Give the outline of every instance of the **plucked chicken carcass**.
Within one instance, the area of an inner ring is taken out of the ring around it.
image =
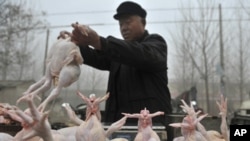
[[[91,115],[88,120],[85,121],[87,122],[82,123],[76,131],[76,141],[106,141],[106,137],[105,132],[100,121],[98,120],[97,116],[93,115]]]
[[[165,113],[160,111],[150,114],[149,110],[146,109],[146,107],[143,111],[142,109],[140,113],[128,114],[130,113],[121,113],[124,115],[128,118],[138,118],[138,132],[134,140],[135,141],[160,141],[160,139],[156,132],[152,130],[152,118],[156,116],[159,116],[164,114]]]
[[[77,93],[87,105],[86,114],[86,120],[88,120],[92,114],[96,115],[99,121],[101,121],[101,114],[99,106],[100,103],[108,99],[109,95],[109,93],[108,93],[104,96],[102,98],[98,97],[98,99],[95,94],[90,94],[89,97],[90,98],[88,98],[82,94],[78,91]]]
[[[11,117],[16,120],[20,122],[22,126],[22,130],[17,133],[12,139],[7,141],[70,141],[75,141],[75,138],[72,138],[72,136],[66,136],[69,134],[74,133],[70,130],[68,130],[64,132],[60,132],[56,130],[52,130],[49,122],[48,121],[48,112],[39,111],[33,101],[33,97],[34,96],[30,95],[24,98],[24,100],[28,103],[28,107],[29,108],[24,111],[17,109],[11,111]],[[2,137],[6,137],[6,135],[2,136],[0,136],[0,138]]]
[[[8,125],[13,124],[18,124],[15,120],[14,121],[8,113],[7,113],[8,111],[16,109],[18,107],[9,104],[7,103],[0,103],[0,124]]]
[[[102,101],[107,100],[108,96],[109,98],[109,93],[100,98],[99,96],[98,98],[93,94],[92,93],[89,97],[89,98],[85,96],[79,92],[77,92],[77,93],[87,105],[86,116],[86,117],[85,121],[82,121],[80,125],[76,131],[76,141],[108,141],[109,136],[114,132],[120,129],[125,123],[127,118],[125,117],[124,117],[118,121],[112,124],[108,130],[106,132],[104,129],[101,122],[101,117],[99,105]],[[119,138],[115,139],[110,140],[112,141],[127,141],[127,139],[122,138]],[[74,118],[72,119],[77,121],[74,123],[79,123],[80,120],[75,118],[77,117],[75,116],[69,116]],[[66,113],[71,114],[73,113],[69,111]],[[70,110],[69,107],[68,110]]]
[[[71,108],[69,104],[65,104],[64,107],[69,117],[71,122],[75,124],[77,126],[68,127],[57,130],[57,131],[66,136],[72,137],[72,135],[75,135],[76,131],[79,127],[81,125],[86,125],[86,122],[78,118],[75,113]],[[108,139],[114,132],[119,130],[125,123],[126,121],[126,117],[124,116],[123,118],[116,122],[111,124],[107,131],[105,131],[106,140],[109,141],[109,139]],[[110,141],[127,141],[127,139],[119,138],[115,138]],[[98,128],[100,129],[98,130],[104,130],[102,129]],[[94,121],[97,122],[101,122],[99,121]],[[70,141],[74,141],[73,139]],[[80,134],[82,133],[80,132],[79,132]]]
[[[64,39],[60,38],[53,44],[49,51],[48,57],[47,59],[46,70],[45,74],[40,80],[33,84],[24,92],[24,96],[18,99],[17,102],[18,103],[24,99],[28,95],[32,95],[36,96],[47,91],[51,88],[52,82],[54,82],[54,86],[55,86],[49,95],[43,102],[39,107],[39,109],[44,109],[48,102],[49,102],[57,96],[59,95],[62,88],[70,86],[73,83],[78,80],[80,73],[81,73],[80,66],[83,62],[83,58],[82,57],[78,46],[74,43],[70,41],[70,37]]]
[[[226,120],[227,114],[227,98],[224,98],[223,95],[221,95],[220,100],[220,102],[216,101],[219,111],[220,111],[219,115],[221,116],[221,123],[220,127],[221,133],[217,132],[218,131],[211,130],[207,131],[209,136],[212,141],[229,141],[229,132],[227,122],[227,118]]]
[[[6,133],[0,133],[0,141],[12,141],[13,139],[14,138],[10,135]]]
[[[63,105],[62,103],[62,107],[66,110],[66,112],[69,118],[69,121],[74,125],[78,126],[82,124],[82,122],[85,122],[83,120],[78,117],[71,107],[69,103],[64,103]]]
[[[192,104],[190,108],[183,100],[183,105],[180,107],[184,108],[182,109],[187,112],[187,116],[185,117],[184,118],[182,123],[173,123],[169,125],[175,127],[180,127],[182,132],[182,135],[184,136],[174,138],[174,141],[193,141],[197,140],[202,141],[229,141],[229,133],[226,121],[227,111],[227,99],[224,99],[223,95],[222,97],[221,95],[220,104],[218,101],[217,104],[220,111],[221,119],[222,119],[220,129],[221,127],[221,133],[217,132],[219,131],[212,130],[206,131],[206,130],[202,124],[199,122],[207,115],[203,115],[199,117],[196,116],[200,113],[198,112],[195,113],[194,107],[193,109]]]
[[[181,132],[183,136],[174,138],[174,141],[210,141],[210,140],[204,127],[200,123],[201,120],[207,116],[208,115],[204,115],[197,117],[197,115],[201,112],[195,112],[194,108],[193,108],[192,103],[190,108],[187,104],[186,104],[184,100],[181,100],[183,104],[181,107],[187,114],[184,118],[182,122],[183,123],[174,123],[170,124],[170,126],[178,128],[181,128]]]

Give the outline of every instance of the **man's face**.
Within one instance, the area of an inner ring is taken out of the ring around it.
[[[119,19],[119,22],[120,30],[122,37],[123,35],[124,40],[131,41],[137,40],[137,39],[141,38],[142,34],[143,35],[145,28],[145,22],[143,22],[143,20],[140,16],[134,15],[125,15],[123,16]]]

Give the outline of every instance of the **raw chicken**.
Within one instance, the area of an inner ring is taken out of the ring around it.
[[[23,128],[11,139],[10,140],[10,136],[7,136],[9,139],[5,141],[67,141],[71,139],[55,130],[51,130],[51,127],[49,122],[48,121],[48,113],[50,112],[46,112],[38,111],[38,110],[33,101],[33,99],[32,95],[30,95],[26,97],[23,100],[27,101],[28,105],[29,108],[24,111],[17,109],[12,110],[8,113],[11,113],[11,117],[16,120],[20,122]],[[6,137],[5,133],[4,135],[0,134],[0,138],[4,137],[5,139]]]
[[[200,125],[200,121],[208,115],[202,115],[198,117],[196,116],[201,112],[195,112],[195,111],[192,105],[190,107],[186,104],[184,100],[181,100],[183,104],[181,107],[182,107],[183,111],[185,111],[187,114],[184,118],[182,122],[183,123],[173,123],[169,125],[177,128],[177,127],[181,128],[181,132],[183,136],[174,138],[174,141],[210,141],[210,140],[204,127],[201,123]],[[199,130],[196,130],[197,129]]]
[[[109,96],[109,93],[104,96],[100,98],[101,97],[95,98],[97,97],[93,94],[90,95],[89,98],[85,96],[78,91],[77,93],[83,100],[87,104],[86,117],[85,121],[81,122],[81,125],[77,128],[76,133],[76,141],[107,141],[109,140],[108,137],[114,132],[120,129],[125,123],[127,118],[125,117],[124,117],[118,121],[112,124],[110,128],[105,132],[101,122],[101,117],[99,105],[102,101],[106,100]],[[113,139],[110,141],[127,141],[127,139],[121,138],[115,138],[117,139]],[[74,116],[69,116],[71,117],[78,122],[79,122],[79,119],[75,119],[77,118]],[[66,113],[71,114],[73,113],[69,111]],[[66,109],[69,110],[71,109]]]
[[[213,130],[207,131],[206,130],[202,124],[199,122],[207,115],[203,115],[197,118],[197,116],[199,113],[200,112],[195,113],[194,109],[191,104],[191,107],[189,107],[183,100],[183,106],[181,106],[183,109],[185,111],[189,114],[184,118],[182,123],[174,123],[169,125],[175,127],[180,127],[182,132],[182,134],[183,136],[175,138],[174,141],[187,141],[185,140],[192,141],[196,140],[203,141],[229,141],[229,133],[226,121],[227,111],[227,99],[223,99],[225,98],[222,96],[221,97],[220,102],[221,103],[217,102],[218,108],[219,108],[222,121],[221,122],[221,134],[217,131]]]
[[[160,141],[160,139],[156,132],[152,130],[152,118],[156,116],[159,116],[164,114],[165,113],[160,111],[150,114],[149,110],[146,109],[146,107],[143,111],[142,109],[140,113],[128,114],[130,113],[121,113],[124,115],[129,118],[138,118],[138,132],[134,140],[135,141]]]
[[[13,105],[11,105],[7,103],[0,103],[0,123],[7,125],[10,124],[19,124],[13,119],[12,119],[11,115],[7,112],[12,111],[16,109],[17,109],[17,107]]]
[[[51,47],[48,55],[45,75],[38,81],[30,86],[24,93],[24,96],[18,99],[17,102],[18,103],[24,99],[27,95],[31,95],[36,96],[49,90],[52,84],[52,81],[54,81],[54,86],[55,86],[49,95],[43,102],[39,107],[40,110],[43,110],[48,103],[49,102],[59,95],[62,88],[70,86],[73,83],[78,80],[79,76],[81,72],[80,67],[79,65],[83,63],[83,59],[80,52],[79,47],[74,43],[70,41],[70,37],[69,37],[65,39],[58,39],[56,43],[54,43],[52,47]]]
[[[106,137],[105,133],[104,128],[103,128],[101,123],[96,116],[97,115],[91,115],[88,120],[85,121],[87,122],[82,123],[76,131],[76,141],[106,141]]]
[[[229,132],[227,122],[227,118],[226,120],[227,114],[227,98],[224,98],[223,95],[221,95],[220,100],[220,102],[217,101],[217,103],[220,113],[219,113],[221,117],[221,124],[220,126],[221,134],[218,132],[213,130],[207,131],[209,136],[211,140],[212,141],[229,141]]]
[[[77,126],[81,125],[84,121],[78,117],[74,111],[72,109],[70,105],[71,104],[65,103],[62,105],[64,109],[65,109],[67,114],[69,118],[69,121],[72,123]]]
[[[6,133],[0,133],[0,141],[12,141],[13,139],[14,138],[10,135]]]
[[[107,132],[106,133],[101,123],[97,117],[95,116],[97,115],[91,115],[89,119],[85,122],[82,123],[76,131],[76,141],[109,141],[108,137],[114,132],[120,129],[125,122],[126,118],[127,117],[125,117],[118,121],[112,124],[110,128],[109,128]],[[115,138],[110,141],[128,141],[127,139],[123,138]]]
[[[115,132],[121,129],[122,127],[126,122],[127,117],[125,115],[124,117],[117,121],[111,124],[111,125],[107,130],[105,133],[107,138],[108,138]],[[122,141],[125,139],[120,138],[121,140]],[[115,140],[116,139],[112,139],[111,141]]]
[[[108,131],[105,131],[106,138],[109,138],[112,134],[120,129],[121,129],[121,128],[126,122],[127,117],[125,115],[123,118],[116,122],[111,124],[111,126],[106,130]],[[81,123],[83,126],[85,123],[86,122],[82,120],[78,117],[77,117],[75,113],[72,109],[69,104],[64,104],[64,106],[63,106],[65,109],[69,117],[71,122],[72,122],[76,125],[79,125],[80,127]],[[61,133],[67,136],[72,136],[70,135],[75,134],[75,132],[78,127],[78,126],[74,126],[72,127],[64,128],[57,130]],[[112,139],[112,141],[127,141],[126,139],[120,138],[114,138],[116,139]],[[81,94],[77,94],[82,97],[83,95]],[[71,132],[73,133],[70,133]]]
[[[62,135],[66,136],[69,140],[70,141],[76,141],[76,136],[75,138],[76,130],[77,130],[79,126],[73,126],[71,127],[67,127],[59,129],[56,131]]]
[[[29,140],[27,139],[37,140],[40,138],[41,138],[46,141],[56,141],[59,136],[55,134],[55,140],[53,137],[51,127],[49,123],[47,118],[48,116],[48,112],[44,112],[38,111],[38,110],[33,101],[33,98],[31,94],[30,96],[25,99],[27,101],[29,108],[24,111],[18,110],[16,111],[17,117],[18,115],[21,119],[20,121],[22,124],[23,128],[14,138],[14,139],[24,141]]]
[[[100,103],[108,99],[109,95],[109,93],[108,93],[104,96],[100,98],[101,97],[96,98],[95,94],[90,94],[89,97],[90,98],[88,98],[78,91],[77,93],[87,105],[86,114],[86,120],[88,120],[89,119],[92,114],[93,116],[93,114],[97,116],[98,120],[101,121],[101,114],[99,106]]]

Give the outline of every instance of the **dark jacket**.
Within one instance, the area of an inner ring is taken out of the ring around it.
[[[114,122],[123,117],[122,112],[127,113],[140,113],[141,109],[147,108],[152,113],[159,111],[163,111],[167,114],[172,113],[170,92],[168,88],[167,67],[167,45],[164,39],[160,36],[156,34],[150,34],[146,31],[140,40],[133,42],[124,41],[110,36],[106,38],[101,37],[102,50],[98,51],[87,47],[81,47],[81,52],[84,59],[84,64],[89,65],[101,70],[109,70],[109,77],[107,92],[110,92],[110,96],[106,103],[104,121],[107,122]],[[159,118],[153,118],[153,122],[165,121],[163,115]],[[133,120],[128,119],[127,122],[133,122]],[[134,119],[134,123],[138,121],[138,119]]]

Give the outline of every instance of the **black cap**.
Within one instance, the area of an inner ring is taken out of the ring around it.
[[[125,15],[137,15],[143,18],[145,18],[147,13],[146,12],[139,4],[129,1],[128,1],[121,3],[117,9],[116,8],[117,13],[114,16],[114,17],[117,21],[120,17],[120,16]]]

